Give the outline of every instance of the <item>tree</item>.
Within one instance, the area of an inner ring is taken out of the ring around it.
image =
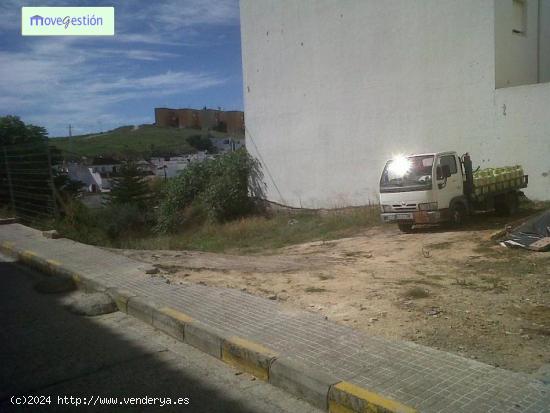
[[[0,117],[0,204],[5,204],[14,208],[17,215],[26,219],[31,220],[38,216],[51,217],[54,211],[63,209],[63,203],[76,195],[82,186],[81,182],[71,180],[68,176],[55,166],[63,161],[60,151],[51,145],[45,128],[24,123],[18,116]],[[55,197],[51,187],[52,180],[57,194]]]
[[[10,115],[8,116],[0,117],[0,145],[4,146],[13,145],[37,143],[43,143],[47,141],[47,133],[45,128],[29,124],[28,126],[16,116]]]
[[[187,141],[191,146],[199,151],[203,151],[214,152],[214,147],[212,142],[210,138],[208,137],[203,137],[200,135],[192,135],[187,138]]]
[[[10,207],[16,215],[29,221],[34,219],[38,216],[47,217],[51,216],[55,210],[56,206],[52,191],[50,166],[51,162],[48,145],[47,133],[44,128],[31,125],[27,125],[16,116],[0,117],[0,203]]]
[[[135,163],[131,161],[124,162],[119,171],[119,176],[113,179],[113,183],[111,191],[107,197],[107,205],[134,205],[141,209],[146,207],[150,192],[146,181],[143,174]]]

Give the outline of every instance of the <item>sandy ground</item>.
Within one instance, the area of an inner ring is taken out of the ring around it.
[[[239,289],[311,311],[322,313],[330,319],[365,331],[392,339],[405,339],[480,360],[493,365],[517,371],[532,372],[550,362],[550,254],[507,249],[490,240],[490,236],[500,224],[494,222],[479,226],[479,222],[462,231],[443,229],[423,231],[412,234],[401,234],[395,226],[374,227],[355,237],[324,242],[312,242],[273,251],[266,255],[241,256],[185,251],[151,251],[117,250],[127,256],[154,264],[161,270],[159,274],[172,282],[186,281]]]

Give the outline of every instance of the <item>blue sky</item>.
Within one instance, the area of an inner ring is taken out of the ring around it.
[[[219,107],[230,110],[243,110],[241,59],[238,0],[187,0],[147,1],[137,0],[115,1],[66,1],[50,0],[31,1],[1,0],[0,6],[0,116],[11,114],[18,115],[26,122],[46,127],[51,137],[68,135],[68,124],[73,124],[73,134],[103,131],[119,126],[154,122],[154,107]],[[21,37],[21,6],[111,6],[115,6],[115,36],[81,37]]]

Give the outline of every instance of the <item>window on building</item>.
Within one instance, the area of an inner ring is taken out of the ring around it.
[[[550,0],[494,0],[495,30],[495,89],[540,83],[550,82]]]
[[[526,8],[527,8],[525,0],[513,0],[513,14],[512,19],[513,23],[512,32],[518,34],[525,34],[527,30],[527,17]]]

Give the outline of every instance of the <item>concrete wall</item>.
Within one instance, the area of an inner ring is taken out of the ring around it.
[[[539,34],[538,23],[538,0],[519,0],[516,2],[524,5],[526,18],[525,24],[525,33],[514,33],[513,29],[517,29],[515,22],[514,0],[495,0],[495,51],[496,73],[496,88],[536,83],[538,82],[538,38]]]
[[[514,164],[518,163],[525,166],[526,172],[531,176],[527,194],[539,199],[550,200],[550,83],[538,84],[499,89],[495,92],[495,136],[494,143],[498,148],[505,144],[507,149],[494,154],[499,163]]]
[[[503,125],[511,120],[497,117],[500,100],[513,106],[521,94],[523,101],[522,113],[548,99],[545,93],[517,92],[495,95],[495,17],[494,0],[353,1],[307,0],[298,2],[290,0],[241,0],[241,19],[247,149],[262,161],[270,200],[303,207],[332,207],[363,204],[377,198],[379,177],[384,163],[392,154],[446,150],[469,151],[478,165],[493,166],[510,162],[510,144],[521,136],[530,143],[517,148],[516,156],[528,163],[525,169],[539,172],[544,169],[536,155],[549,148],[537,137],[550,134],[550,121],[536,110],[530,115],[536,117],[537,128],[522,121],[515,130],[505,131]],[[532,196],[550,198],[540,175],[533,182]]]
[[[157,126],[164,127],[196,128],[209,130],[218,126],[219,122],[224,122],[227,126],[227,133],[243,134],[245,128],[244,123],[244,113],[241,111],[224,111],[212,109],[191,109],[187,108],[181,109],[159,108],[155,108],[155,122]]]
[[[178,121],[178,117],[174,109],[164,108],[155,108],[155,124],[160,127],[177,127]]]

